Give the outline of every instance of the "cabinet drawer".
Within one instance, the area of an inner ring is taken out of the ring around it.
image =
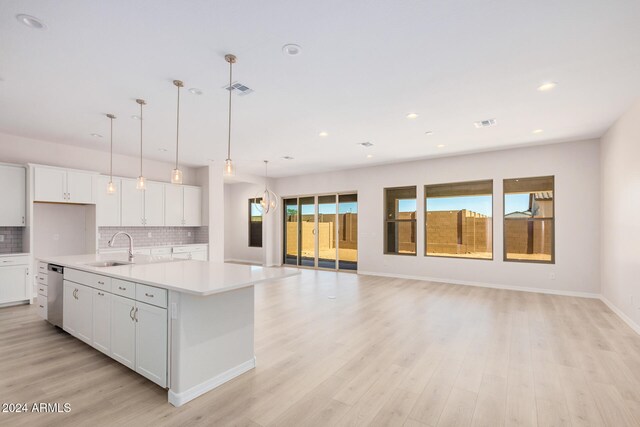
[[[42,295],[38,295],[36,300],[36,304],[38,306],[36,307],[38,315],[42,318],[46,320],[47,320],[48,316],[48,312],[47,297]]]
[[[134,255],[151,255],[151,249],[134,249],[133,252]]]
[[[86,285],[95,288],[108,292],[112,292],[111,286],[112,278],[92,273],[71,269],[64,269],[64,279],[70,281],[80,284]]]
[[[37,277],[36,275],[37,282],[38,284],[47,285],[48,283],[48,276],[40,273],[38,273]]]
[[[48,264],[45,262],[41,262],[41,261],[37,263],[37,271],[39,275],[47,275],[48,273],[48,268],[47,270]]]
[[[165,308],[167,307],[167,290],[138,283],[136,286],[136,300],[160,307]]]
[[[208,247],[206,246],[208,245],[192,245],[190,246],[176,246],[172,248],[174,254],[177,253],[182,253],[200,251],[206,251]]]
[[[28,265],[29,261],[29,260],[28,256],[8,256],[4,257],[0,257],[0,266],[2,267],[6,266],[23,265]]]
[[[165,247],[161,248],[152,248],[151,251],[151,255],[153,256],[166,255],[171,255],[172,251],[172,248],[170,247]]]
[[[37,294],[46,297],[48,294],[48,286],[43,284],[38,283],[37,286]]]
[[[114,293],[128,298],[135,299],[136,295],[136,285],[135,283],[122,280],[118,279],[112,279],[112,292]]]

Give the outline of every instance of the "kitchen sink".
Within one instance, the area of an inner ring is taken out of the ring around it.
[[[85,264],[85,265],[93,267],[109,267],[118,266],[129,265],[133,263],[121,261],[102,261],[100,262],[89,263]]]

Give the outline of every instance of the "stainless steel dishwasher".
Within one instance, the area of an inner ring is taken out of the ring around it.
[[[63,278],[64,268],[61,266],[52,264],[48,264],[47,268],[48,272],[47,313],[47,320],[52,324],[61,328],[63,327]]]

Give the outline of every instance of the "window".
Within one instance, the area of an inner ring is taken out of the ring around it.
[[[298,223],[299,217],[298,200],[294,198],[295,199],[284,199],[284,206],[284,264],[297,265],[298,263],[298,254],[299,250],[298,239]]]
[[[512,261],[554,263],[554,176],[543,177],[512,179],[504,179],[504,261]]]
[[[492,202],[493,180],[431,185],[425,186],[425,234],[425,256],[433,256],[485,259],[493,259],[492,244]]]
[[[412,255],[416,255],[416,186],[412,187],[392,188],[385,189],[385,254]]]
[[[261,198],[256,198],[252,199],[249,199],[249,247],[255,247],[262,248],[262,214],[259,208],[262,200]]]

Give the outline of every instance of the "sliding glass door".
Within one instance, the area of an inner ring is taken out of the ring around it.
[[[357,270],[357,194],[330,194],[289,198],[284,200],[285,211],[283,222],[283,255],[285,264],[314,268],[334,270]]]

